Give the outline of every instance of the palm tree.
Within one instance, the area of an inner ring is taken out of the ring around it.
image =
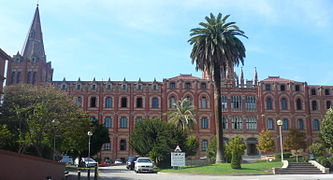
[[[214,109],[216,125],[217,151],[216,149],[216,163],[222,163],[224,158],[223,135],[222,110],[221,109],[221,74],[224,73],[227,68],[232,68],[236,65],[243,64],[245,56],[245,48],[242,42],[238,38],[238,36],[247,38],[244,33],[237,27],[235,22],[226,22],[226,21],[230,15],[223,16],[220,12],[216,18],[211,12],[210,17],[206,16],[205,19],[208,22],[199,22],[200,27],[191,29],[190,33],[191,38],[187,41],[193,46],[192,51],[190,56],[193,64],[196,63],[196,70],[206,71],[213,78],[213,82],[215,86],[214,91]]]
[[[194,108],[191,102],[191,101],[186,98],[177,103],[175,108],[176,110],[169,113],[168,112],[169,118],[169,122],[174,124],[178,127],[181,127],[184,131],[188,132],[194,129],[194,125],[196,124],[196,120],[194,116]]]

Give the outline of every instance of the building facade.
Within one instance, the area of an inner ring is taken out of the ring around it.
[[[28,34],[22,53],[16,53],[8,64],[7,86],[25,83],[31,84],[50,83],[73,98],[73,99],[84,111],[89,113],[90,119],[105,125],[109,130],[110,142],[103,145],[103,149],[100,154],[102,158],[116,159],[135,154],[129,147],[129,134],[135,127],[135,123],[142,120],[157,118],[168,121],[167,112],[173,111],[176,103],[180,100],[186,98],[192,101],[197,121],[196,129],[191,133],[198,138],[200,145],[196,158],[207,156],[207,152],[210,139],[215,133],[214,105],[213,98],[214,87],[207,73],[203,73],[202,79],[188,74],[182,74],[178,76],[164,79],[160,82],[155,80],[148,82],[139,80],[135,81],[110,81],[95,81],[83,81],[79,79],[75,81],[56,81],[52,80],[53,70],[50,62],[46,61],[39,15],[39,10],[37,6],[31,27]],[[276,137],[276,147],[279,147],[277,120],[281,119],[283,123],[282,130],[285,135],[290,128],[298,128],[306,134],[308,146],[317,139],[321,121],[327,109],[331,107],[333,99],[333,86],[315,86],[309,85],[305,82],[299,82],[278,77],[269,77],[259,82],[257,73],[255,69],[253,81],[244,81],[244,76],[242,70],[239,77],[231,66],[223,75],[222,90],[222,107],[224,134],[225,141],[229,140],[236,135],[242,135],[246,144],[246,155],[258,155],[259,153],[256,147],[259,132],[264,129],[270,129]]]

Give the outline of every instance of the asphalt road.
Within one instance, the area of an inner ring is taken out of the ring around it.
[[[226,180],[280,180],[333,180],[333,174],[311,175],[271,175],[249,176],[232,176],[210,175],[188,175],[184,174],[162,173],[136,173],[132,171],[127,170],[125,166],[113,166],[109,167],[99,167],[99,179],[106,180],[207,180],[217,180],[221,179]]]

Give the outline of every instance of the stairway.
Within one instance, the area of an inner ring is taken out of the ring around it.
[[[280,171],[280,174],[322,174],[322,171],[321,171],[316,167],[311,164],[312,163],[306,162],[289,162],[289,163],[287,168],[282,168],[284,169]]]

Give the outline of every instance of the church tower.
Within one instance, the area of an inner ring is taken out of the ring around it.
[[[38,3],[37,5],[31,26],[28,33],[22,49],[21,54],[18,51],[9,62],[8,65],[6,85],[25,84],[32,84],[36,85],[49,82],[52,82],[53,70],[51,66],[51,62],[47,62],[47,59],[45,53],[42,34]]]

